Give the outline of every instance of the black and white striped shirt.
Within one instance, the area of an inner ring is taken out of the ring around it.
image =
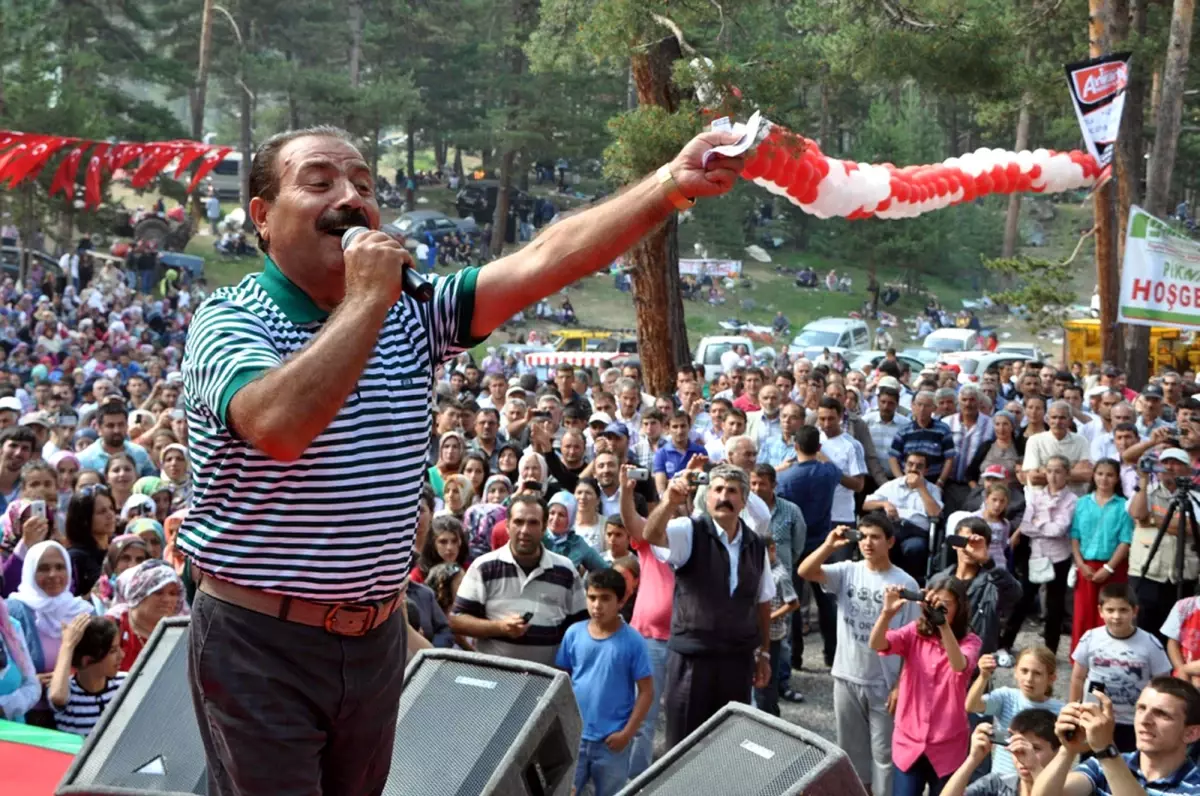
[[[95,725],[124,682],[127,672],[119,672],[115,677],[108,679],[103,689],[98,693],[90,693],[84,690],[74,675],[70,679],[67,703],[61,708],[52,705],[56,726],[59,731],[88,736]]]
[[[182,550],[204,571],[241,585],[319,601],[358,601],[384,599],[401,588],[408,572],[431,423],[430,406],[434,366],[478,342],[469,337],[478,268],[468,268],[449,277],[434,277],[435,298],[426,305],[405,296],[388,312],[374,351],[358,383],[333,421],[295,462],[278,462],[234,435],[227,426],[227,410],[235,392],[300,351],[322,328],[327,316],[267,258],[263,273],[246,277],[239,285],[217,290],[198,308],[190,329],[183,368],[196,498],[178,537]]]

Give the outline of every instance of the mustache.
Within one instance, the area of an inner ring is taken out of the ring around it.
[[[720,509],[734,510],[734,507],[731,502],[726,500],[722,500],[716,504],[715,508]]]
[[[358,226],[370,227],[370,220],[362,209],[352,208],[354,209],[333,209],[322,214],[317,221],[317,229],[322,232],[331,232],[337,230],[344,230],[351,227]]]

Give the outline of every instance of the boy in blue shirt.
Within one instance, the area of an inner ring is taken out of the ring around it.
[[[576,623],[568,629],[558,651],[556,665],[570,674],[583,721],[583,728],[575,779],[575,793],[581,793],[589,779],[593,784],[596,796],[611,796],[620,790],[628,778],[631,743],[647,714],[654,696],[651,664],[645,639],[625,623],[619,612],[625,597],[625,578],[613,569],[591,571],[586,580],[589,620]]]

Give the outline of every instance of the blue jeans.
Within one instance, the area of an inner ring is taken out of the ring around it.
[[[603,741],[593,741],[581,740],[574,784],[576,794],[581,794],[589,779],[593,784],[596,796],[613,796],[622,788],[629,778],[630,755],[632,743],[619,753],[611,752]]]
[[[646,638],[646,643],[648,648],[652,671],[654,694],[649,711],[630,747],[629,778],[636,777],[646,770],[653,761],[654,739],[660,707],[665,690],[666,675],[667,641]]]
[[[923,754],[912,766],[908,771],[901,770],[898,766],[894,769],[892,795],[897,796],[922,796],[928,786],[928,796],[940,796],[941,792],[949,777],[938,777],[932,765]]]

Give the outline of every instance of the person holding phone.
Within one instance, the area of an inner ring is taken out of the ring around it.
[[[1014,716],[1007,732],[986,721],[978,725],[973,733],[968,757],[946,784],[941,796],[1031,796],[1036,779],[1055,756],[1062,743],[1055,733],[1056,713],[1042,708],[1029,708],[1018,713]],[[1007,773],[991,772],[974,781],[970,780],[977,769],[998,748],[1005,748],[1014,761],[1013,770]]]
[[[965,584],[970,606],[970,622],[972,630],[982,641],[981,654],[995,653],[999,646],[1001,629],[1022,595],[1021,586],[1008,570],[996,566],[989,552],[992,532],[987,522],[978,517],[968,516],[960,521],[951,533],[961,539],[952,541],[948,535],[947,542],[955,548],[957,562],[930,579],[930,587],[937,586],[953,578]]]

